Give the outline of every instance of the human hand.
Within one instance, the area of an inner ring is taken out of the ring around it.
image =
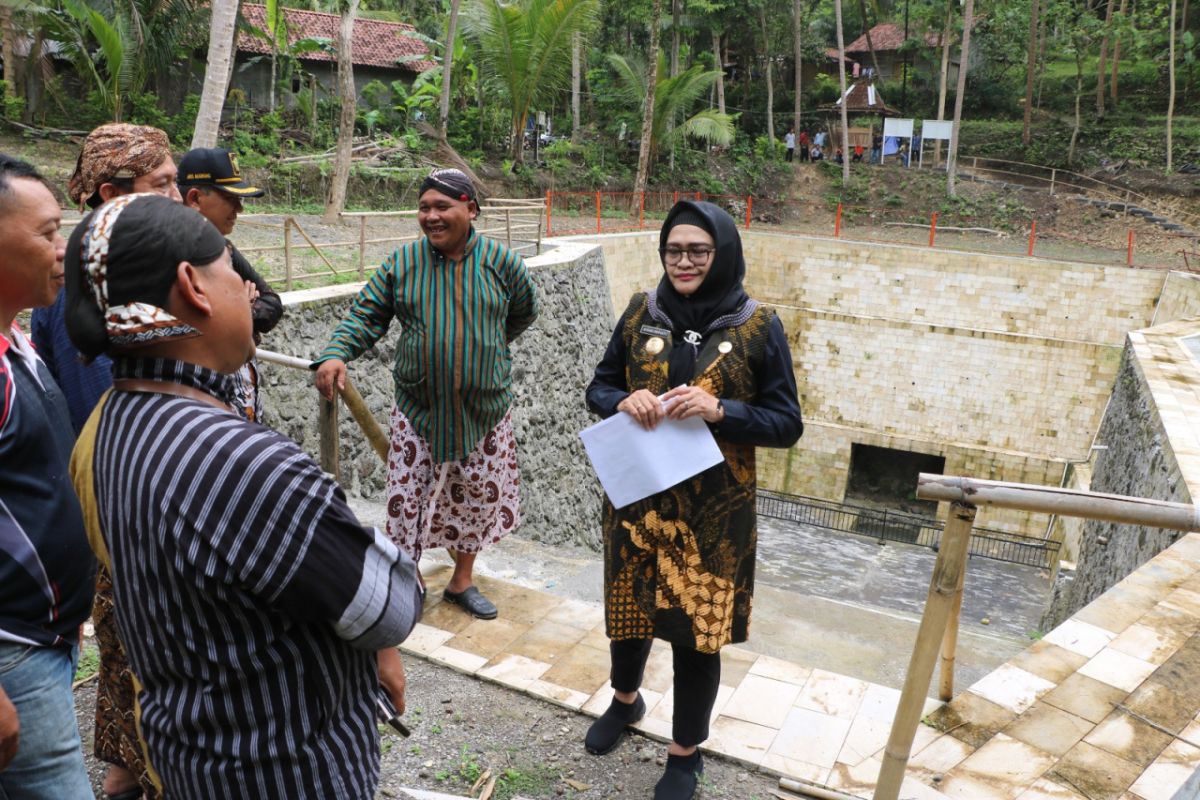
[[[695,416],[699,416],[709,423],[717,423],[724,419],[724,411],[719,406],[719,399],[710,394],[700,387],[684,385],[674,388],[663,396],[663,403],[667,410],[666,414],[670,419],[680,420]]]
[[[657,396],[646,389],[638,389],[620,402],[617,407],[618,411],[629,414],[647,431],[654,429],[664,416],[663,405]]]
[[[334,386],[339,391],[344,390],[346,381],[347,370],[345,362],[339,359],[329,359],[320,364],[315,375],[315,385],[321,396],[330,401],[334,401]]]
[[[380,684],[388,694],[398,715],[403,715],[406,706],[405,702],[406,676],[402,659],[399,652],[395,647],[381,649],[377,655]]]
[[[249,301],[252,304],[261,296],[254,282],[249,280],[244,281]]]
[[[17,754],[19,742],[19,719],[16,709],[1,686],[0,688],[0,773],[4,770]]]

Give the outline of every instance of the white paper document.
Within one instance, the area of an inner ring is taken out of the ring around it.
[[[698,416],[679,421],[665,418],[651,431],[646,431],[627,413],[618,413],[579,433],[586,451],[606,493],[615,507],[620,508],[673,486],[721,462],[723,456],[705,422]]]

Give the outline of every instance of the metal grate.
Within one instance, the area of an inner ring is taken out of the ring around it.
[[[869,508],[820,499],[759,490],[757,497],[758,514],[834,531],[853,533],[878,539],[913,544],[936,550],[939,545],[944,525],[941,521],[901,512]],[[972,531],[969,554],[984,558],[1048,569],[1052,569],[1058,560],[1059,542],[1020,535],[997,530],[976,527]]]

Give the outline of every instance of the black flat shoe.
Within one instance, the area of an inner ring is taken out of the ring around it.
[[[703,773],[703,757],[698,749],[690,756],[668,755],[666,767],[663,775],[655,786],[654,800],[690,800],[694,798],[700,777]]]
[[[444,590],[443,595],[444,600],[459,605],[476,618],[487,620],[495,619],[498,615],[498,611],[495,605],[482,594],[474,585],[459,593],[452,592],[448,589]]]
[[[614,697],[609,707],[590,727],[585,738],[585,748],[591,755],[604,755],[611,751],[620,743],[622,735],[627,727],[641,720],[645,716],[646,706],[640,692],[633,704],[622,703]]]

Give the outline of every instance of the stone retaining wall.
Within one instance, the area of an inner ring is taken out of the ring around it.
[[[583,393],[612,331],[611,303],[601,250],[593,245],[566,244],[526,262],[539,292],[541,317],[512,347],[515,400],[513,414],[522,479],[523,536],[550,543],[569,542],[599,548],[600,491],[577,434],[595,421],[584,406]],[[280,325],[263,340],[262,348],[304,358],[316,357],[362,284],[284,294],[287,311]],[[313,455],[318,453],[317,398],[310,376],[293,369],[262,363],[266,422],[299,442]],[[348,411],[343,408],[340,417],[342,483],[349,493],[381,499],[385,483],[385,468],[365,441]],[[394,326],[379,344],[350,365],[350,376],[379,421],[386,429],[393,396],[391,368],[399,326]]]

